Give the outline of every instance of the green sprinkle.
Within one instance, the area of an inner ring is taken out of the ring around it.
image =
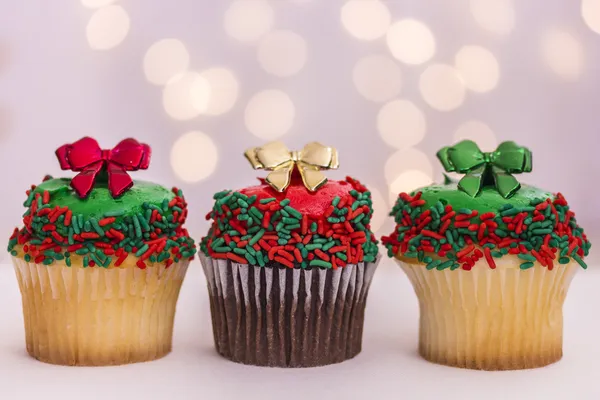
[[[135,217],[135,219],[137,219],[143,230],[144,231],[149,231],[151,230],[149,224],[147,223],[145,218],[140,214],[136,214]],[[169,217],[173,218],[173,214]]]
[[[266,199],[262,199],[258,202],[262,204],[267,204],[272,202],[276,200],[275,198],[264,198]]]
[[[537,259],[533,256],[528,254],[526,254],[521,253],[517,255],[517,257],[523,260],[535,262],[536,260]]]
[[[587,265],[581,258],[578,254],[573,254],[572,256],[576,261],[579,265],[585,269],[587,269]]]
[[[125,214],[125,210],[115,210],[113,211],[109,211],[104,213],[103,215],[105,218],[112,217],[119,217]]]
[[[102,263],[98,257],[94,253],[90,253],[89,255],[92,260],[97,264],[101,266],[102,264]]]
[[[317,259],[310,261],[309,265],[311,266],[315,266],[325,268],[332,268],[332,264],[329,262],[328,262],[321,260],[315,260]]]
[[[244,256],[246,256],[246,258],[250,264],[254,265],[258,264],[257,261],[257,259],[252,255],[248,253]]]
[[[141,248],[140,247],[136,253],[135,252],[136,257],[140,257],[148,250],[149,246],[148,244],[144,244]]]
[[[132,218],[135,231],[135,236],[139,238],[140,237],[142,237],[142,232],[140,224],[137,217],[134,215]]]
[[[292,215],[296,217],[298,219],[302,219],[303,215],[299,212],[290,206],[285,206],[285,208],[284,209]]]
[[[308,250],[311,251],[317,249],[322,249],[323,244],[314,243],[316,244],[308,244],[304,247]]]
[[[532,232],[533,234],[540,235],[544,235],[552,233],[554,231],[551,229],[533,229]]]
[[[568,264],[570,261],[571,260],[567,257],[560,257],[559,259],[559,263],[562,264]]]
[[[534,263],[532,262],[527,262],[520,264],[520,269],[522,270],[526,270],[534,266]]]
[[[284,200],[280,202],[281,207],[285,207],[284,208],[289,205],[290,201],[290,199],[284,199]]]
[[[520,212],[522,212],[517,208],[513,208],[511,205],[511,208],[505,209],[505,210],[500,212],[500,215],[503,216],[510,216],[518,214]]]
[[[265,231],[264,229],[260,229],[252,238],[249,242],[249,245],[253,246],[255,244],[260,240],[263,235],[264,235]]]
[[[99,225],[97,220],[94,218],[90,218],[90,221],[93,228],[98,234],[101,237],[105,235],[104,231],[103,230]]]
[[[450,268],[454,263],[454,261],[453,260],[450,260],[446,261],[436,267],[437,270],[443,270],[447,268]]]

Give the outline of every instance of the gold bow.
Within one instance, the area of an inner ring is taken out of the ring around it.
[[[339,165],[337,152],[335,148],[325,146],[317,142],[308,143],[301,151],[290,151],[282,142],[276,141],[260,147],[249,149],[244,153],[254,169],[263,169],[271,172],[267,176],[266,180],[269,185],[279,192],[283,192],[289,186],[294,166],[298,169],[305,187],[311,191],[315,191],[327,182],[327,177],[320,171],[328,169],[337,169]]]

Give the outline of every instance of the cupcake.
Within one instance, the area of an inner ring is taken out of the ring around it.
[[[22,228],[14,231],[9,241],[8,249],[11,254],[22,297],[27,352],[40,361],[64,365],[113,365],[153,360],[168,354],[171,349],[174,314],[179,291],[189,263],[196,251],[194,242],[183,227],[187,214],[186,203],[180,190],[168,189],[153,183],[132,180],[127,172],[147,168],[150,161],[150,147],[133,139],[122,140],[113,150],[101,150],[94,139],[87,137],[72,144],[60,147],[56,152],[62,169],[80,172],[73,178],[46,178],[42,183],[28,190]]]
[[[213,221],[207,236],[202,239],[200,257],[207,280],[216,350],[224,357],[235,362],[252,365],[278,367],[310,367],[338,363],[356,356],[361,350],[364,315],[367,293],[378,262],[378,246],[369,225],[373,210],[369,191],[356,180],[347,177],[345,181],[327,181],[322,170],[338,167],[336,149],[310,142],[303,150],[291,152],[279,141],[245,152],[254,169],[266,169],[270,174],[257,185],[239,190],[227,190],[214,194],[215,205],[206,218]]]
[[[394,257],[408,276],[418,297],[420,308],[419,352],[426,360],[451,366],[489,370],[507,370],[539,367],[556,362],[562,357],[563,320],[562,307],[571,279],[580,267],[587,268],[583,259],[589,252],[590,244],[563,196],[519,183],[513,174],[531,172],[531,151],[512,142],[504,142],[492,153],[483,153],[473,141],[463,141],[453,146],[443,148],[437,155],[446,171],[466,174],[457,183],[447,178],[444,184],[428,186],[410,193],[401,193],[391,213],[397,224],[393,233],[382,239],[390,257]]]

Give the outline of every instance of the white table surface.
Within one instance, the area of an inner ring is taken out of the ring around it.
[[[213,349],[208,301],[204,278],[198,260],[193,262],[181,292],[176,320],[173,352],[165,358],[154,362],[114,367],[63,367],[44,364],[29,357],[25,352],[20,297],[12,266],[0,264],[0,399],[118,400],[123,399],[240,399],[244,400],[343,399],[541,399],[600,399],[600,312],[600,268],[579,271],[572,284],[565,306],[565,338],[563,359],[555,365],[533,370],[500,372],[471,371],[435,365],[420,359],[416,353],[417,337],[418,304],[409,282],[398,266],[384,258],[375,276],[369,297],[362,353],[354,359],[337,365],[310,369],[272,369],[239,365],[221,358]]]

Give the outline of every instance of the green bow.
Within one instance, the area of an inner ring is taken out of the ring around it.
[[[530,150],[511,141],[503,142],[492,152],[482,152],[474,141],[464,140],[453,146],[443,148],[436,154],[447,172],[456,172],[466,174],[458,183],[458,188],[472,197],[477,196],[485,185],[494,185],[503,198],[509,198],[520,189],[521,185],[511,174],[531,172],[532,168],[532,154]]]

